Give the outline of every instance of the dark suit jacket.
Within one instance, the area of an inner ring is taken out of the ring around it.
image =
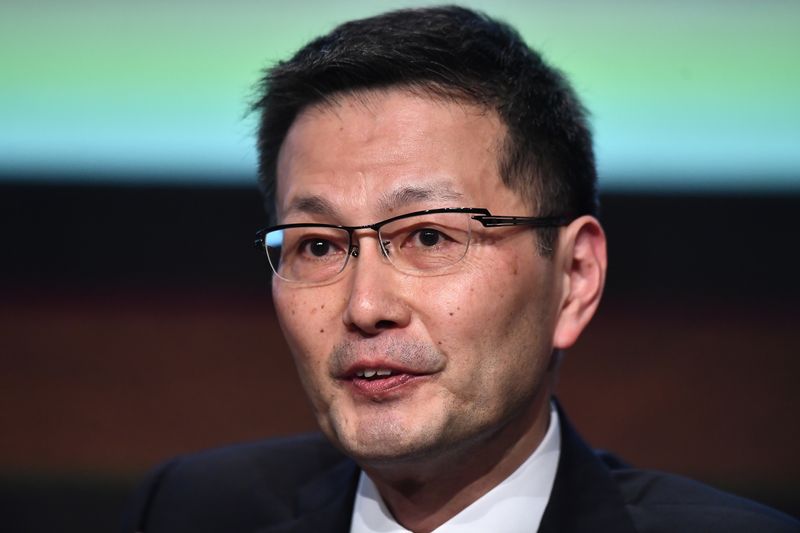
[[[133,498],[125,518],[124,533],[143,531],[147,533],[307,533],[348,532],[359,471],[356,464],[336,450],[319,434],[236,446],[176,459],[154,471]],[[800,532],[800,523],[774,510],[677,476],[631,469],[612,456],[591,451],[570,425],[564,413],[560,411],[562,434],[560,458],[553,490],[539,529],[540,533],[621,533]]]

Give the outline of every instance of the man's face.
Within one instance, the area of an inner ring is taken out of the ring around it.
[[[466,257],[445,275],[421,276],[399,272],[381,255],[374,231],[356,232],[360,255],[351,258],[343,275],[322,286],[304,286],[273,278],[273,296],[279,319],[322,431],[348,454],[365,463],[432,457],[467,443],[478,443],[515,424],[529,424],[534,399],[546,394],[545,375],[551,352],[560,299],[560,276],[554,262],[538,255],[533,230],[518,227],[486,229],[476,225]],[[398,89],[341,98],[336,104],[306,109],[294,122],[279,154],[277,204],[281,223],[312,222],[352,225],[370,224],[406,212],[443,207],[484,207],[499,215],[533,215],[521,197],[503,185],[498,173],[498,153],[505,130],[495,114],[472,106],[413,95]],[[392,371],[391,376],[366,379],[358,374],[379,369]]]

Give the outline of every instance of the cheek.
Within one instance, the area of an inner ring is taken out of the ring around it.
[[[494,389],[498,383],[512,381],[530,381],[530,376],[537,375],[546,363],[549,352],[548,321],[551,291],[547,287],[547,272],[534,272],[532,265],[522,264],[515,256],[496,263],[496,268],[490,269],[468,266],[467,274],[454,289],[442,293],[437,314],[429,329],[440,349],[447,354],[461,379],[474,384],[482,383],[485,389]]]
[[[540,299],[537,288],[529,281],[533,278],[530,272],[525,275],[521,275],[519,261],[513,257],[503,261],[495,261],[493,268],[478,265],[466,264],[461,279],[448,281],[446,290],[441,291],[435,302],[436,319],[440,322],[438,330],[446,335],[458,333],[451,336],[485,338],[487,333],[495,338],[502,337],[520,320],[535,313]]]
[[[333,332],[333,319],[334,311],[329,300],[318,293],[300,290],[283,288],[276,285],[273,288],[273,299],[279,323],[292,353],[299,365],[320,367],[310,360],[321,360],[328,353],[323,347],[331,345],[330,337]]]
[[[414,306],[418,317],[437,349],[452,357],[463,357],[463,348],[474,343],[474,339],[479,333],[476,327],[482,313],[481,291],[476,289],[471,280],[463,279],[458,281],[451,279],[425,278],[426,285],[418,292],[425,297],[417,299],[419,303]],[[432,282],[441,284],[433,291]]]
[[[334,329],[330,321],[334,319],[331,308],[334,306],[317,292],[289,289],[273,286],[273,299],[279,323],[294,360],[300,381],[318,416],[327,412],[332,401],[332,392],[327,381],[327,358],[334,343],[332,336]],[[325,419],[319,419],[322,424]]]

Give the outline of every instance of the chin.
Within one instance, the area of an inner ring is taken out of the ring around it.
[[[422,447],[418,445],[405,447],[395,446],[391,446],[387,447],[385,442],[380,445],[372,446],[361,446],[344,449],[345,453],[362,466],[373,467],[386,467],[399,466],[399,467],[416,464],[435,458],[442,455],[442,451],[434,448]]]
[[[454,445],[440,433],[430,428],[412,428],[396,425],[373,425],[362,425],[354,434],[335,434],[331,440],[346,454],[362,465],[381,466],[402,465],[441,458],[454,450]]]

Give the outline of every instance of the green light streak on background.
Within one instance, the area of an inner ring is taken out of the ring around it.
[[[14,1],[0,6],[0,174],[64,176],[77,180],[142,178],[243,183],[254,181],[253,121],[245,112],[261,68],[291,54],[300,45],[344,20],[421,2],[210,2]],[[604,188],[800,188],[800,1],[618,2],[604,1],[571,2],[466,2],[514,24],[532,45],[568,74],[592,112],[602,181]]]

